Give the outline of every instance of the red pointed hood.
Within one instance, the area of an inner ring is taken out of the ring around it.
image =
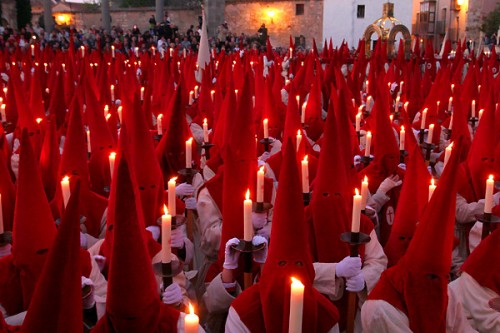
[[[14,218],[13,237],[13,247],[12,251],[15,265],[24,272],[21,279],[23,290],[24,304],[25,308],[29,305],[35,286],[42,269],[46,253],[53,241],[56,233],[56,227],[51,212],[49,204],[45,195],[42,182],[38,171],[37,162],[32,148],[29,139],[27,130],[23,130],[20,150],[19,173],[17,181],[17,192]]]
[[[267,259],[263,269],[260,281],[255,285],[242,293],[232,304],[243,322],[251,331],[272,332],[288,332],[289,311],[290,303],[290,278],[295,277],[304,284],[303,331],[326,332],[337,323],[339,317],[337,309],[323,296],[318,293],[312,286],[315,275],[307,239],[307,229],[303,213],[304,206],[301,191],[300,178],[293,145],[289,139],[281,172],[281,181],[275,203],[272,231],[273,239],[270,245]]]
[[[12,231],[13,226],[16,191],[9,170],[7,166],[7,162],[4,153],[0,151],[0,189],[2,209],[3,222],[4,230],[8,231]],[[4,138],[0,140],[6,140]]]
[[[83,332],[81,280],[82,273],[80,263],[80,234],[78,206],[80,185],[78,181],[72,193],[53,244],[47,256],[46,263],[42,272],[27,314],[21,329],[22,333],[41,332],[61,333],[66,332]]]
[[[320,137],[323,131],[323,126],[324,122],[322,118],[322,110],[323,108],[322,103],[321,82],[321,78],[317,74],[315,79],[310,92],[305,111],[305,122],[308,126],[306,131],[309,138],[316,142]]]
[[[54,117],[46,123],[49,125],[47,125],[40,158],[40,171],[46,195],[50,203],[53,200],[56,194],[57,187],[60,180],[58,176],[59,164],[61,157],[59,149],[58,138],[56,127],[56,122]]]

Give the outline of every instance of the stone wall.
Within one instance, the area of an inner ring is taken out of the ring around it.
[[[494,10],[498,2],[497,0],[469,0],[468,7],[466,25],[466,32],[467,38],[478,41],[480,37],[480,27],[482,23],[483,19],[489,12]]]
[[[16,11],[15,5],[15,1],[11,0],[0,0],[0,6],[2,6],[2,18],[0,18],[3,24],[7,23],[6,24],[11,27],[17,28]]]
[[[247,1],[243,2],[226,0],[225,13],[225,18],[231,31],[239,34],[244,33],[248,35],[255,35],[263,22],[266,25],[271,42],[275,46],[281,46],[288,47],[289,43],[289,36],[296,37],[303,35],[306,37],[306,46],[310,47],[312,42],[312,38],[315,37],[319,47],[322,47],[323,9],[323,1],[314,0],[302,1]],[[304,15],[296,15],[296,4],[304,4]]]

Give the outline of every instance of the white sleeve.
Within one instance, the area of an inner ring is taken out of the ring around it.
[[[225,328],[225,333],[250,333],[250,331],[246,326],[241,320],[238,314],[234,308],[230,306]]]
[[[484,210],[484,203],[480,202],[474,202],[468,203],[461,195],[457,194],[456,199],[456,217],[457,223],[465,223],[469,222],[476,221],[476,215],[482,214]]]
[[[207,189],[203,188],[199,194],[197,204],[197,210],[199,217],[199,221],[201,232],[201,249],[206,256],[210,258],[216,258],[218,253],[221,237],[222,219],[222,215],[215,203],[212,199]]]
[[[342,297],[344,288],[344,279],[336,277],[336,263],[313,263],[314,268],[315,272],[315,277],[313,283],[313,287],[317,289],[320,293],[326,295],[330,299],[334,301],[339,299]]]
[[[387,267],[388,260],[385,254],[381,245],[378,240],[378,239],[374,229],[370,234],[371,240],[366,244],[365,249],[365,255],[363,263],[362,271],[365,281],[367,288],[368,294],[372,290],[377,283],[382,273]],[[365,300],[367,295],[362,295],[358,294],[361,300]]]
[[[89,278],[93,282],[94,286],[94,299],[96,303],[96,307],[98,319],[100,319],[105,313],[106,308],[107,288],[107,281],[102,274],[99,268],[97,263],[91,255],[91,263],[92,267],[91,272]]]
[[[193,121],[190,125],[190,129],[194,139],[196,142],[197,143],[201,145],[203,142],[204,137],[204,133],[202,127],[196,123],[193,123]]]
[[[409,327],[409,320],[405,314],[388,303],[382,300],[367,300],[364,304],[361,310],[361,318],[363,331],[368,332],[380,332],[403,333],[412,333]]]
[[[238,283],[236,283],[235,296],[228,293],[223,284],[220,272],[209,284],[203,297],[204,302],[208,312],[212,314],[226,313],[230,307],[233,300],[242,292],[241,288]]]

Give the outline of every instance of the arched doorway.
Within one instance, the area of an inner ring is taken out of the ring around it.
[[[388,45],[387,50],[389,59],[396,56],[396,51],[395,44],[397,35],[400,33],[402,34],[402,38],[404,41],[403,48],[404,46],[405,60],[409,60],[410,56],[411,46],[411,35],[407,27],[401,24],[396,25],[390,30],[388,38]]]

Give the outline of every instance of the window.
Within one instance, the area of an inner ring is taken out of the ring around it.
[[[357,8],[357,18],[364,18],[365,16],[365,5],[358,5]]]
[[[305,9],[305,8],[304,4],[296,4],[296,16],[303,15],[304,15]]]

